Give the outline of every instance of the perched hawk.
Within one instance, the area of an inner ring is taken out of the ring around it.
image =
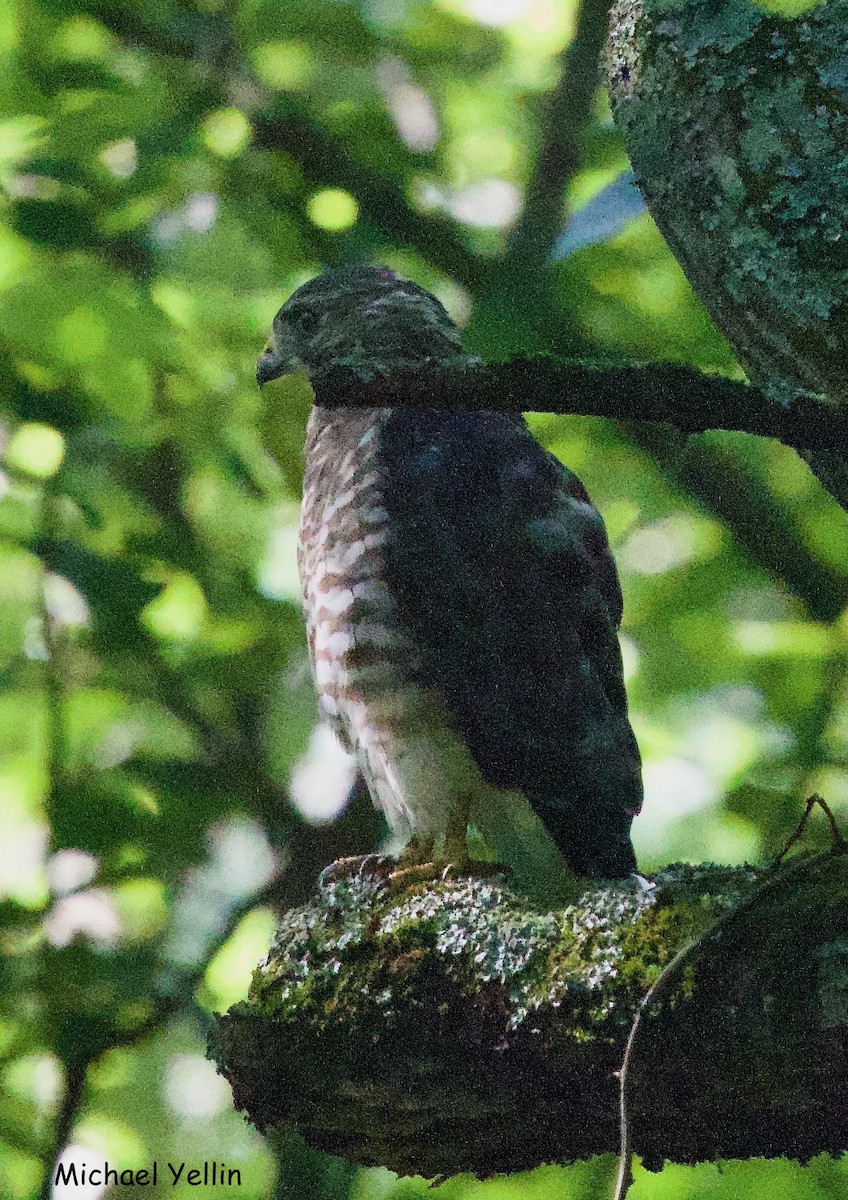
[[[408,843],[400,861],[468,866],[467,827],[471,822],[531,891],[533,875],[564,859],[577,875],[602,878],[622,877],[636,868],[628,830],[642,800],[639,752],[629,724],[617,634],[622,598],[603,523],[579,480],[534,441],[521,416],[503,413],[316,406],[308,423],[299,556],[310,651],[321,709],[360,764],[374,800],[397,837]],[[298,289],[278,313],[256,371],[260,384],[300,368],[317,384],[342,366],[365,380],[430,363],[467,365],[457,329],[434,296],[386,269],[359,267],[331,270]]]

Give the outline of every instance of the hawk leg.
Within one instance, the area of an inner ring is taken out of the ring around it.
[[[471,859],[468,852],[467,833],[473,798],[470,794],[463,797],[454,807],[445,832],[442,853],[435,854],[435,839],[413,836],[398,858],[396,869],[387,877],[390,892],[399,893],[417,884],[464,876],[486,878],[511,874],[510,869],[502,863]]]

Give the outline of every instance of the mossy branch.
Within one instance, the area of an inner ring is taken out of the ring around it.
[[[848,1059],[848,855],[834,854],[811,860],[780,887],[769,886],[712,937],[710,928],[762,883],[765,873],[758,868],[668,867],[651,885],[637,879],[588,891],[578,903],[556,913],[535,912],[503,882],[455,879],[394,898],[370,877],[327,886],[308,906],[286,914],[268,958],[256,971],[249,1000],[217,1020],[210,1051],[234,1089],[236,1103],[260,1129],[294,1124],[310,1144],[361,1163],[430,1176],[468,1171],[484,1175],[619,1150],[618,1073],[634,1015],[648,987],[683,945],[701,939],[643,1018],[629,1069],[629,1114],[633,1148],[648,1165],[764,1155],[801,1157],[848,1148]]]
[[[614,0],[607,53],[607,72],[616,123],[622,131],[647,207],[697,294],[730,342],[750,380],[792,411],[797,397],[820,396],[845,413],[848,396],[848,314],[846,140],[846,0],[818,0],[789,17],[747,0]],[[848,509],[848,462],[843,445],[806,441],[808,465],[843,508]]]
[[[711,429],[735,430],[775,438],[798,450],[830,449],[848,452],[848,413],[814,397],[798,396],[788,407],[781,404],[753,386],[721,376],[708,375],[688,366],[668,363],[617,366],[541,355],[467,368],[439,366],[377,378],[365,383],[351,372],[330,373],[315,389],[320,404],[446,408],[466,410],[532,411],[608,417],[621,420],[671,423],[685,433],[699,433]]]

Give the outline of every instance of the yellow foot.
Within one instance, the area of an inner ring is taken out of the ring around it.
[[[388,889],[391,893],[396,895],[416,885],[467,877],[485,879],[497,876],[509,877],[512,873],[509,867],[503,864],[480,860],[467,859],[457,862],[429,862],[397,865],[395,870],[389,873],[386,880]]]
[[[396,866],[395,859],[389,856],[373,853],[363,855],[347,857],[335,861],[323,869],[318,878],[318,888],[327,889],[341,882],[348,882],[366,877],[375,877],[384,880],[391,876]]]

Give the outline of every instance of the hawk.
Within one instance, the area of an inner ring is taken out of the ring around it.
[[[298,556],[310,653],[321,710],[358,761],[372,796],[404,850],[400,862],[469,868],[467,829],[472,823],[528,891],[543,872],[553,877],[563,857],[572,873],[593,878],[617,878],[636,870],[629,827],[643,800],[639,752],[628,719],[617,628],[622,614],[621,590],[602,521],[579,480],[535,441],[521,416],[507,413],[316,405],[309,418]],[[256,370],[260,384],[300,369],[314,382],[332,388],[333,372],[344,369],[363,381],[432,364],[469,366],[457,329],[436,297],[385,268],[345,267],[328,271],[298,289],[278,312]]]

